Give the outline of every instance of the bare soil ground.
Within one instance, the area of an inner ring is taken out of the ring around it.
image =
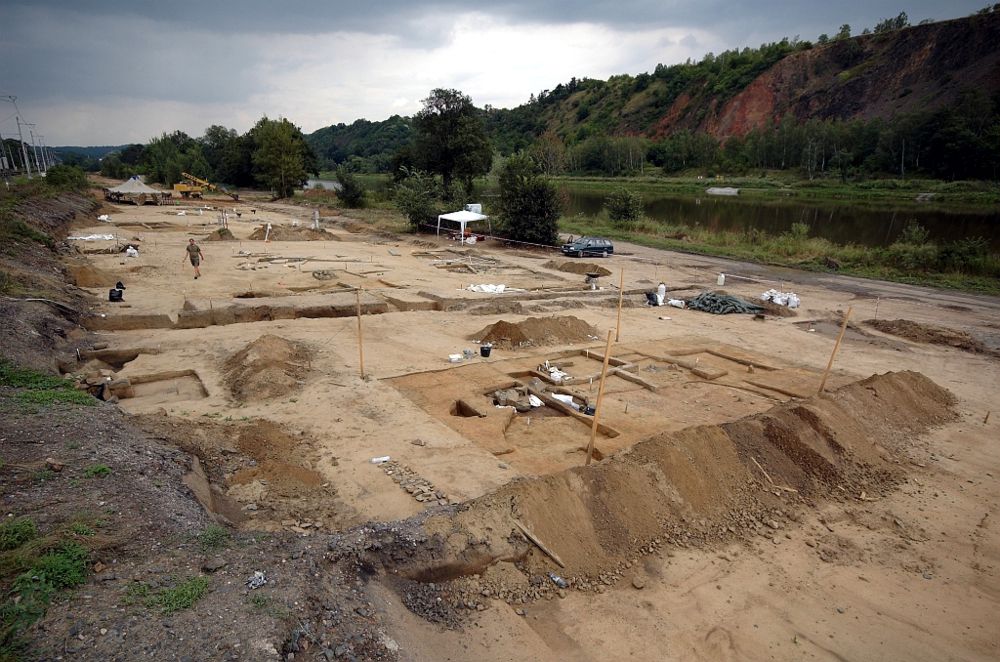
[[[64,517],[80,484],[118,490],[85,499],[139,505],[119,509],[93,559],[125,570],[106,582],[97,571],[79,591],[56,602],[29,634],[41,657],[71,654],[86,659],[341,659],[464,660],[997,659],[1000,642],[992,617],[1000,603],[996,409],[1000,364],[993,355],[901,340],[857,328],[845,338],[824,396],[816,393],[843,309],[947,327],[992,346],[1000,304],[996,299],[758,267],[628,246],[601,264],[625,275],[626,304],[602,411],[596,463],[583,467],[592,418],[556,403],[523,412],[495,408],[489,393],[514,385],[592,405],[607,331],[616,327],[617,287],[593,289],[543,255],[367,233],[354,221],[324,217],[332,241],[250,240],[262,222],[298,235],[311,214],[305,207],[260,204],[228,225],[236,240],[204,245],[203,278],[194,281],[182,247],[215,231],[212,213],[177,215],[175,208],[124,208],[112,218],[121,238],[139,246],[139,258],[126,258],[109,242],[80,242],[94,269],[127,282],[126,301],[114,305],[98,287],[76,293],[90,298],[87,335],[65,320],[64,338],[37,340],[60,353],[63,369],[77,368],[74,349],[104,343],[124,353],[111,369],[137,386],[135,397],[55,416],[4,416],[4,484],[20,485],[4,503],[12,515]],[[783,317],[722,316],[642,305],[644,291],[661,281],[693,293],[714,288],[719,270],[736,276],[726,289],[748,299],[771,287],[799,294],[806,325]],[[565,309],[600,338],[559,337],[544,348],[522,344],[450,364],[487,325],[553,325],[544,315]],[[197,575],[209,579],[210,593],[191,608],[168,615],[125,601],[127,587],[139,580],[155,591]],[[35,485],[21,474],[59,449],[61,417],[90,446],[63,450],[69,474]],[[212,572],[197,537],[212,520],[228,527],[232,542],[217,553],[228,564]],[[96,484],[75,474],[101,456],[113,471]],[[503,283],[518,290],[500,295],[469,292],[468,284]],[[257,569],[277,580],[253,591],[242,585]],[[538,368],[548,361],[571,377],[556,385]],[[39,318],[29,327],[42,337],[53,322]],[[93,432],[80,421],[111,419]],[[25,334],[30,319],[4,331]]]

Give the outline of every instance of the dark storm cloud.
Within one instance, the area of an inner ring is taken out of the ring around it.
[[[735,4],[718,0],[624,0],[605,2],[507,0],[493,3],[460,0],[357,2],[322,2],[259,0],[98,2],[83,0],[0,0],[0,96],[16,94],[25,117],[46,116],[48,135],[64,130],[82,143],[97,135],[118,135],[120,125],[129,124],[133,140],[179,126],[194,132],[213,122],[244,129],[264,112],[314,118],[314,126],[366,117],[377,121],[396,112],[413,112],[416,103],[433,86],[475,89],[481,102],[508,105],[526,100],[531,93],[566,81],[571,75],[603,77],[617,73],[635,74],[691,57],[796,36],[809,40],[849,23],[855,33],[905,9],[912,22],[963,16],[980,9],[982,0],[960,0],[946,5],[922,0],[901,6],[898,0],[808,3],[777,0]],[[475,53],[490,57],[468,58],[469,48],[476,49],[477,26],[494,37]],[[11,128],[0,115],[0,132]]]
[[[856,24],[857,32],[880,19],[895,16],[901,10],[907,11],[913,23],[925,18],[952,17],[977,10],[983,2],[938,3],[925,0],[900,4],[899,0],[871,0],[864,3],[767,0],[740,3],[718,0],[628,0],[588,2],[566,0],[516,1],[483,3],[470,0],[437,0],[430,2],[391,0],[371,3],[337,0],[332,2],[255,0],[147,2],[106,2],[59,0],[42,0],[38,2],[7,2],[8,8],[23,6],[101,17],[112,20],[127,18],[153,21],[165,26],[263,34],[278,32],[310,34],[340,31],[391,34],[403,38],[421,38],[429,32],[447,31],[447,15],[478,12],[514,22],[553,24],[592,22],[625,29],[656,26],[687,27],[716,31],[731,39],[753,33],[793,36],[808,29],[834,33],[842,23]],[[816,36],[810,32],[801,36],[808,39]]]

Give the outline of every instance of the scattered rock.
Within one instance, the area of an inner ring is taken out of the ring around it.
[[[202,566],[202,570],[209,573],[213,573],[228,565],[228,562],[220,557],[214,557],[204,562]]]

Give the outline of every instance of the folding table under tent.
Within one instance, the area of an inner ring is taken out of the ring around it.
[[[456,222],[460,224],[460,231],[461,243],[464,244],[466,228],[467,224],[474,222],[486,220],[488,222],[489,234],[492,235],[492,230],[491,223],[488,216],[473,212],[463,210],[438,216],[437,230],[437,234],[440,234],[442,220]]]

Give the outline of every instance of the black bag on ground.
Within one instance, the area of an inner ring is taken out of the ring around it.
[[[109,302],[119,302],[123,301],[123,292],[121,289],[113,288],[109,290]]]
[[[647,305],[652,306],[658,306],[660,305],[658,301],[657,296],[655,292],[645,292],[646,300]]]

